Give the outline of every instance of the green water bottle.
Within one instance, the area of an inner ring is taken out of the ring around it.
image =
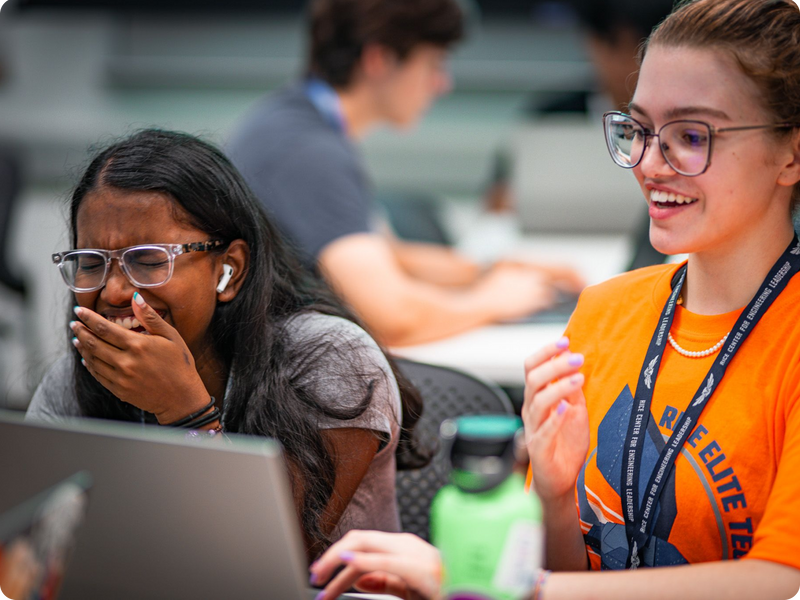
[[[518,468],[526,457],[521,419],[508,415],[476,415],[445,421],[440,430],[445,453],[451,464],[450,478],[451,483],[440,490],[431,505],[431,534],[434,545],[440,550],[444,569],[441,595],[450,600],[518,600],[530,595],[542,564],[543,536],[541,507],[535,493],[526,493],[524,477]]]

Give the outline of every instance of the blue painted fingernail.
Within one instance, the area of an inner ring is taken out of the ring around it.
[[[345,551],[340,554],[340,559],[345,562],[350,562],[355,559],[355,553],[351,551]]]
[[[86,367],[86,363],[85,359],[82,358],[81,360],[81,364],[85,367]]]
[[[134,292],[133,299],[136,304],[140,306],[144,306],[146,304],[144,299],[138,292]]]
[[[581,354],[572,354],[568,360],[568,364],[572,366],[579,366],[583,365],[584,361],[584,356]]]
[[[556,347],[560,349],[565,349],[569,347],[569,339],[565,336],[561,338],[556,342]]]
[[[77,338],[75,337],[72,338],[72,343],[76,348],[79,346],[79,342]]]
[[[74,332],[77,326],[77,322],[73,321],[70,321],[69,324],[69,328]]]
[[[312,572],[309,578],[309,581],[310,585],[314,586],[317,584],[318,578],[317,574],[313,572]]]
[[[557,413],[559,416],[563,415],[567,408],[567,403],[566,401],[562,399],[559,403],[557,409]]]
[[[81,307],[76,305],[76,306],[73,307],[73,311],[79,318],[81,315],[82,309]]]

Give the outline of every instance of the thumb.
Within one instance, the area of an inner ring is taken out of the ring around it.
[[[140,293],[135,292],[131,304],[135,316],[148,333],[171,339],[176,332],[144,299]]]

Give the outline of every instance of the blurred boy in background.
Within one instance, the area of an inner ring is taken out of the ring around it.
[[[405,242],[395,238],[376,210],[368,178],[355,144],[377,126],[385,123],[404,130],[416,124],[435,100],[450,90],[452,83],[446,64],[449,50],[463,36],[463,16],[455,0],[315,0],[310,7],[310,45],[306,78],[258,104],[243,121],[230,142],[228,152],[245,179],[299,251],[308,267],[322,274],[362,318],[370,330],[385,345],[405,345],[426,342],[494,322],[519,318],[549,306],[555,297],[554,284],[573,289],[580,288],[580,280],[569,270],[506,262],[499,263],[486,270],[443,246]]]

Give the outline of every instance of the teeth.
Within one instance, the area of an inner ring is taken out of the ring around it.
[[[109,321],[126,329],[134,329],[140,326],[139,321],[134,317],[116,318],[118,317],[108,317]]]
[[[662,203],[683,204],[687,204],[695,202],[698,199],[688,197],[680,194],[658,190],[651,190],[650,198],[652,202]]]

